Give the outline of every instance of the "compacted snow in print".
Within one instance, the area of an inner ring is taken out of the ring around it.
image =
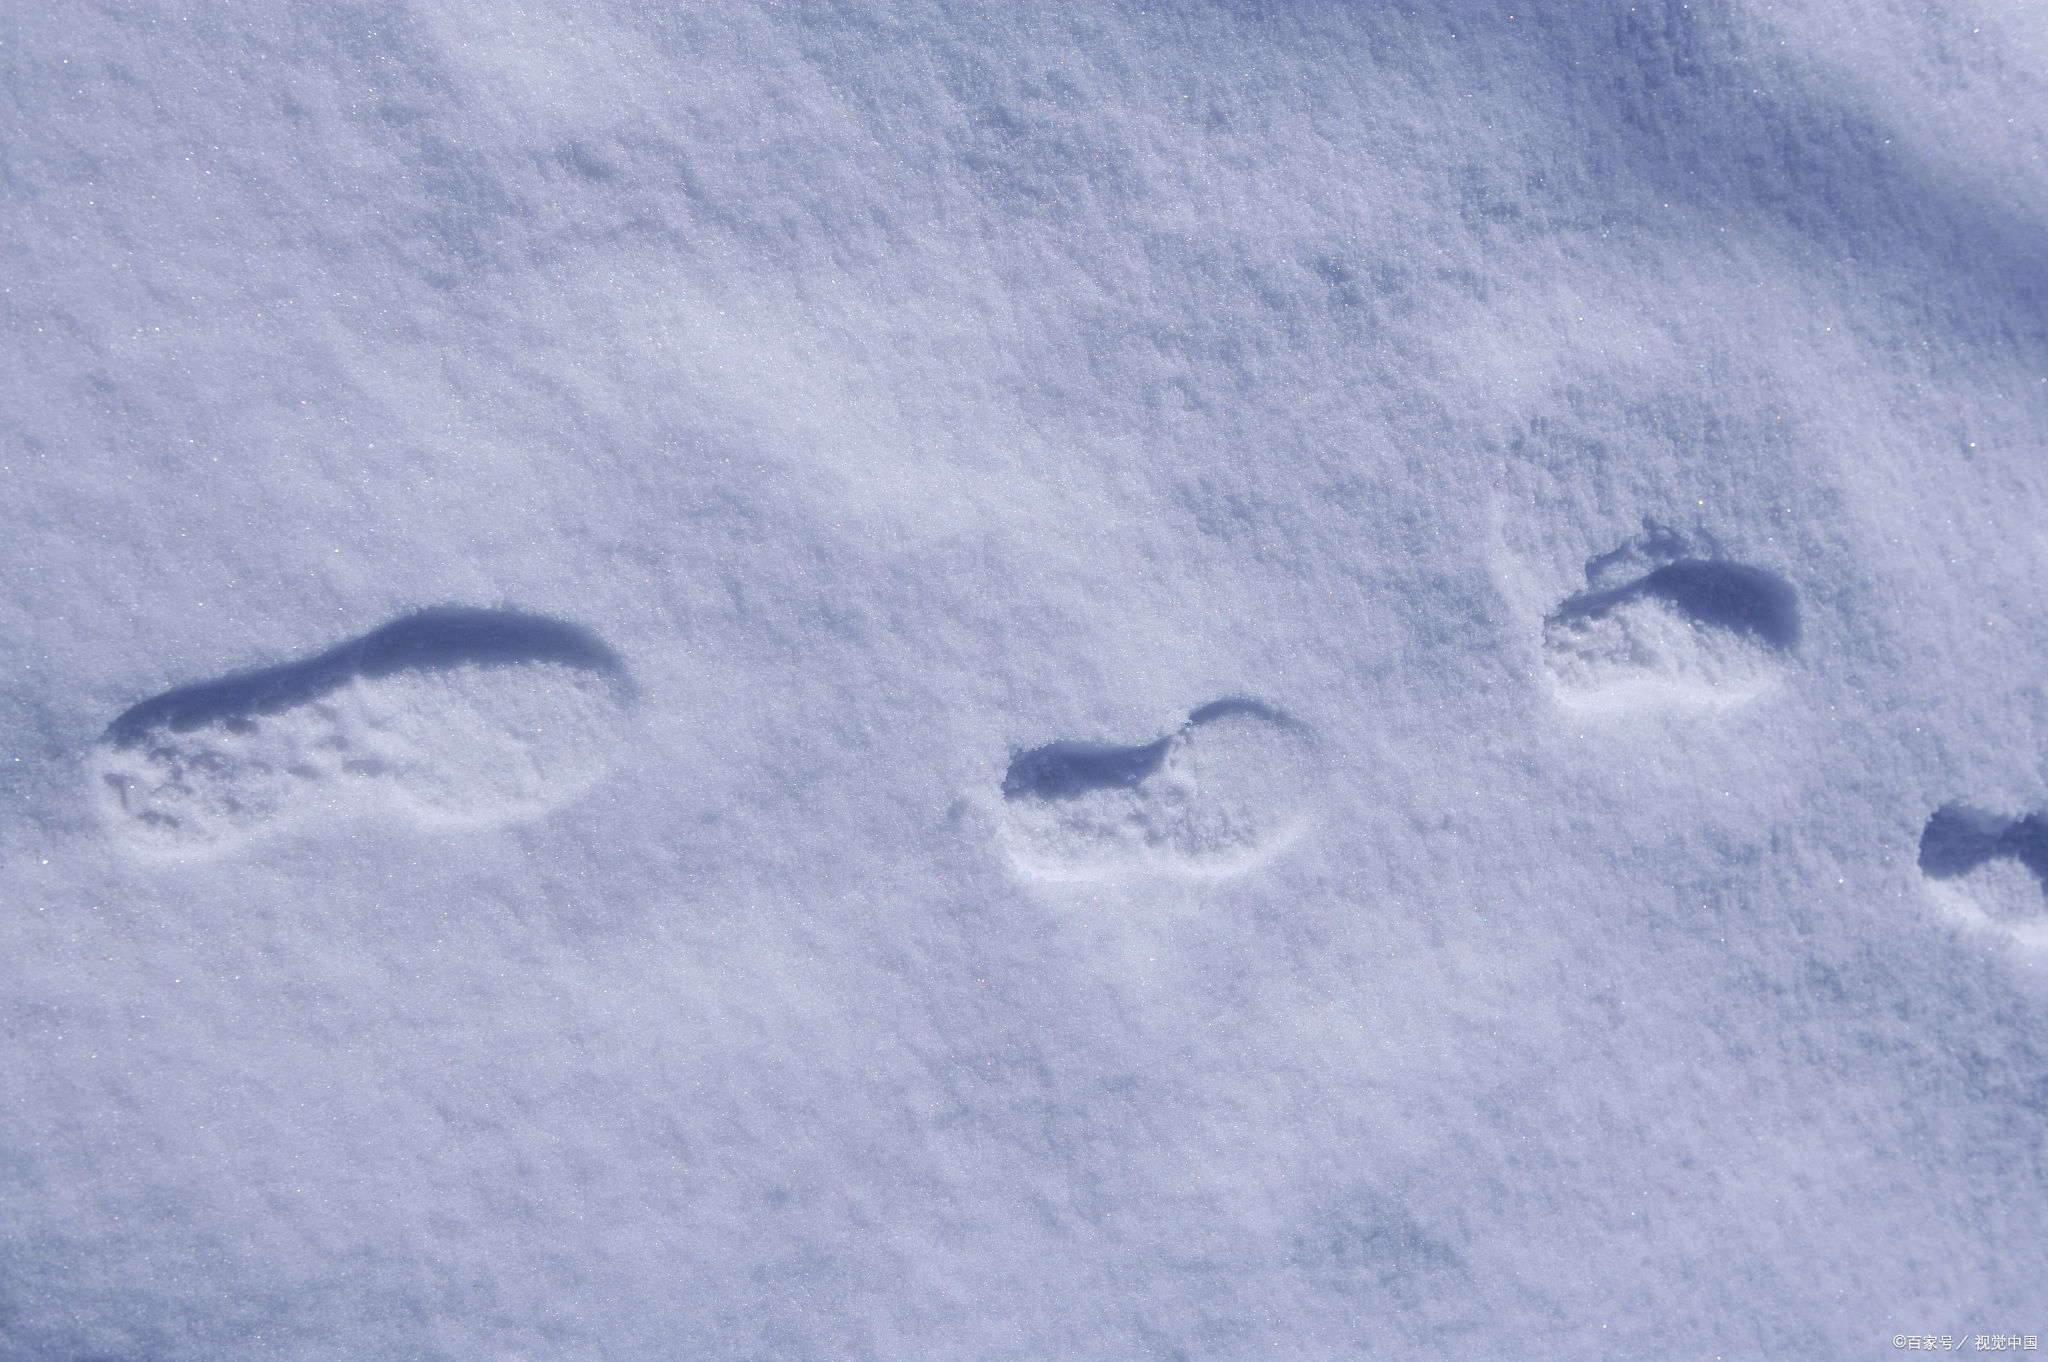
[[[0,1357],[20,1359],[1862,1357],[2048,1335],[2048,38],[2048,9],[2029,3],[1436,5],[438,4],[384,1],[296,7],[22,5],[2,19],[0,366]]]

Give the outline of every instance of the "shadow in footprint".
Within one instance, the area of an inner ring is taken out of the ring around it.
[[[2010,859],[2029,871],[2044,890],[2044,903],[2048,903],[2048,820],[2035,813],[2011,820],[1955,803],[1937,810],[1928,820],[1921,840],[1918,864],[1923,873],[1937,880],[1959,879],[1998,859]]]
[[[1228,873],[1254,863],[1285,843],[1303,823],[1316,763],[1307,731],[1291,719],[1256,701],[1229,699],[1202,706],[1174,734],[1150,743],[1125,746],[1062,740],[1020,753],[1011,761],[1002,784],[1007,842],[1019,868],[1047,879],[1084,879],[1131,870],[1173,870],[1201,874]]]
[[[1640,575],[1567,598],[1544,622],[1545,661],[1563,696],[1577,700],[1656,700],[1723,704],[1755,694],[1765,686],[1799,645],[1801,630],[1797,592],[1784,579],[1766,570],[1716,557],[1682,556],[1683,544],[1674,534],[1652,525],[1644,540],[1596,559],[1588,566],[1588,581],[1612,580],[1633,566]]]
[[[1159,770],[1173,741],[1169,738],[1138,748],[1060,741],[1019,755],[1009,766],[1002,788],[1006,800],[1028,796],[1044,800],[1071,799],[1095,790],[1134,789]]]
[[[440,670],[458,667],[555,663],[600,675],[623,687],[625,672],[618,655],[589,632],[563,621],[508,610],[440,607],[419,611],[310,658],[169,690],[129,708],[108,726],[105,741],[131,748],[158,729],[182,734],[215,723],[234,730],[251,719],[307,705],[359,678],[384,678],[406,670]]]
[[[1936,810],[1928,819],[1921,838],[1918,863],[1938,902],[1960,920],[1999,930],[2024,950],[2048,952],[2048,817],[2036,812],[2009,818],[1956,802]]]
[[[1795,649],[1800,633],[1796,593],[1783,579],[1763,570],[1738,563],[1700,559],[1684,559],[1666,564],[1624,586],[1581,594],[1564,602],[1547,623],[1605,619],[1622,606],[1647,598],[1662,602],[1697,624],[1751,637],[1779,651]]]
[[[221,846],[302,815],[334,816],[367,800],[405,809],[428,821],[477,824],[537,813],[589,787],[602,773],[632,689],[618,655],[593,635],[567,622],[506,610],[443,607],[419,611],[310,658],[167,691],[132,707],[110,723],[92,761],[114,824],[146,845],[184,850]]]

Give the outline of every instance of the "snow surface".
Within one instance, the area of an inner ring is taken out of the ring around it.
[[[5,71],[0,756],[0,1354],[10,1358],[1142,1358],[1878,1356],[1901,1334],[2048,1333],[2048,460],[2048,9],[2038,4],[1371,6],[412,4],[18,6],[0,16]]]

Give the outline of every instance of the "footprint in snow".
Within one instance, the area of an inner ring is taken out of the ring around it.
[[[1924,826],[1918,865],[1946,907],[1960,918],[2004,932],[2022,945],[2048,951],[2048,819],[2037,813],[2011,819],[1959,804],[1950,804],[1936,811]]]
[[[1763,569],[1715,557],[1675,557],[1670,541],[1653,540],[1648,560],[1666,559],[1647,569],[1646,555],[1632,548],[1609,555],[1588,568],[1589,590],[1564,601],[1544,623],[1544,658],[1560,698],[1576,704],[1681,703],[1728,704],[1752,697],[1768,686],[1797,646],[1800,630],[1796,591],[1781,578]]]
[[[1022,753],[1011,762],[1002,786],[1005,843],[1018,869],[1037,878],[1077,881],[1146,870],[1222,876],[1249,868],[1281,849],[1306,826],[1316,758],[1304,727],[1256,701],[1223,700],[1196,710],[1179,730],[1148,745],[1126,746],[1060,741]]]
[[[338,817],[359,808],[395,805],[426,821],[465,824],[497,822],[541,812],[588,788],[601,774],[629,694],[623,667],[608,647],[572,624],[510,611],[439,607],[408,616],[314,657],[175,689],[139,703],[115,719],[91,755],[94,783],[111,824],[138,845],[177,852],[218,848],[306,817]]]

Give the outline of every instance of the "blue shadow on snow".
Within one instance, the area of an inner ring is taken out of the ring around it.
[[[106,740],[124,748],[139,745],[152,730],[183,732],[216,722],[230,728],[252,725],[257,716],[275,714],[314,701],[359,677],[382,678],[402,672],[442,670],[466,665],[487,666],[557,663],[601,674],[623,689],[626,674],[619,656],[591,633],[567,622],[515,611],[438,606],[408,615],[310,658],[172,689],[132,706],[108,725]]]
[[[1790,650],[1796,646],[1800,633],[1796,591],[1780,577],[1761,569],[1737,563],[1705,559],[1684,559],[1662,565],[1640,579],[1619,587],[1582,594],[1565,601],[1552,620],[1597,619],[1628,602],[1647,597],[1663,600],[1696,622],[1759,639],[1776,650]]]
[[[1101,789],[1134,788],[1161,768],[1177,733],[1151,743],[1134,747],[1061,740],[1017,755],[1009,766],[1001,789],[1006,800],[1030,797],[1045,800],[1067,800]],[[1278,724],[1293,724],[1287,717],[1254,699],[1228,698],[1208,703],[1193,711],[1181,732],[1224,718],[1247,714]]]
[[[1921,871],[1933,879],[1950,879],[1965,875],[1997,857],[2011,857],[2031,872],[2048,892],[2048,820],[2039,814],[2028,814],[2014,821],[1958,804],[1950,804],[1936,811],[1927,821],[1921,841],[1918,862]]]

